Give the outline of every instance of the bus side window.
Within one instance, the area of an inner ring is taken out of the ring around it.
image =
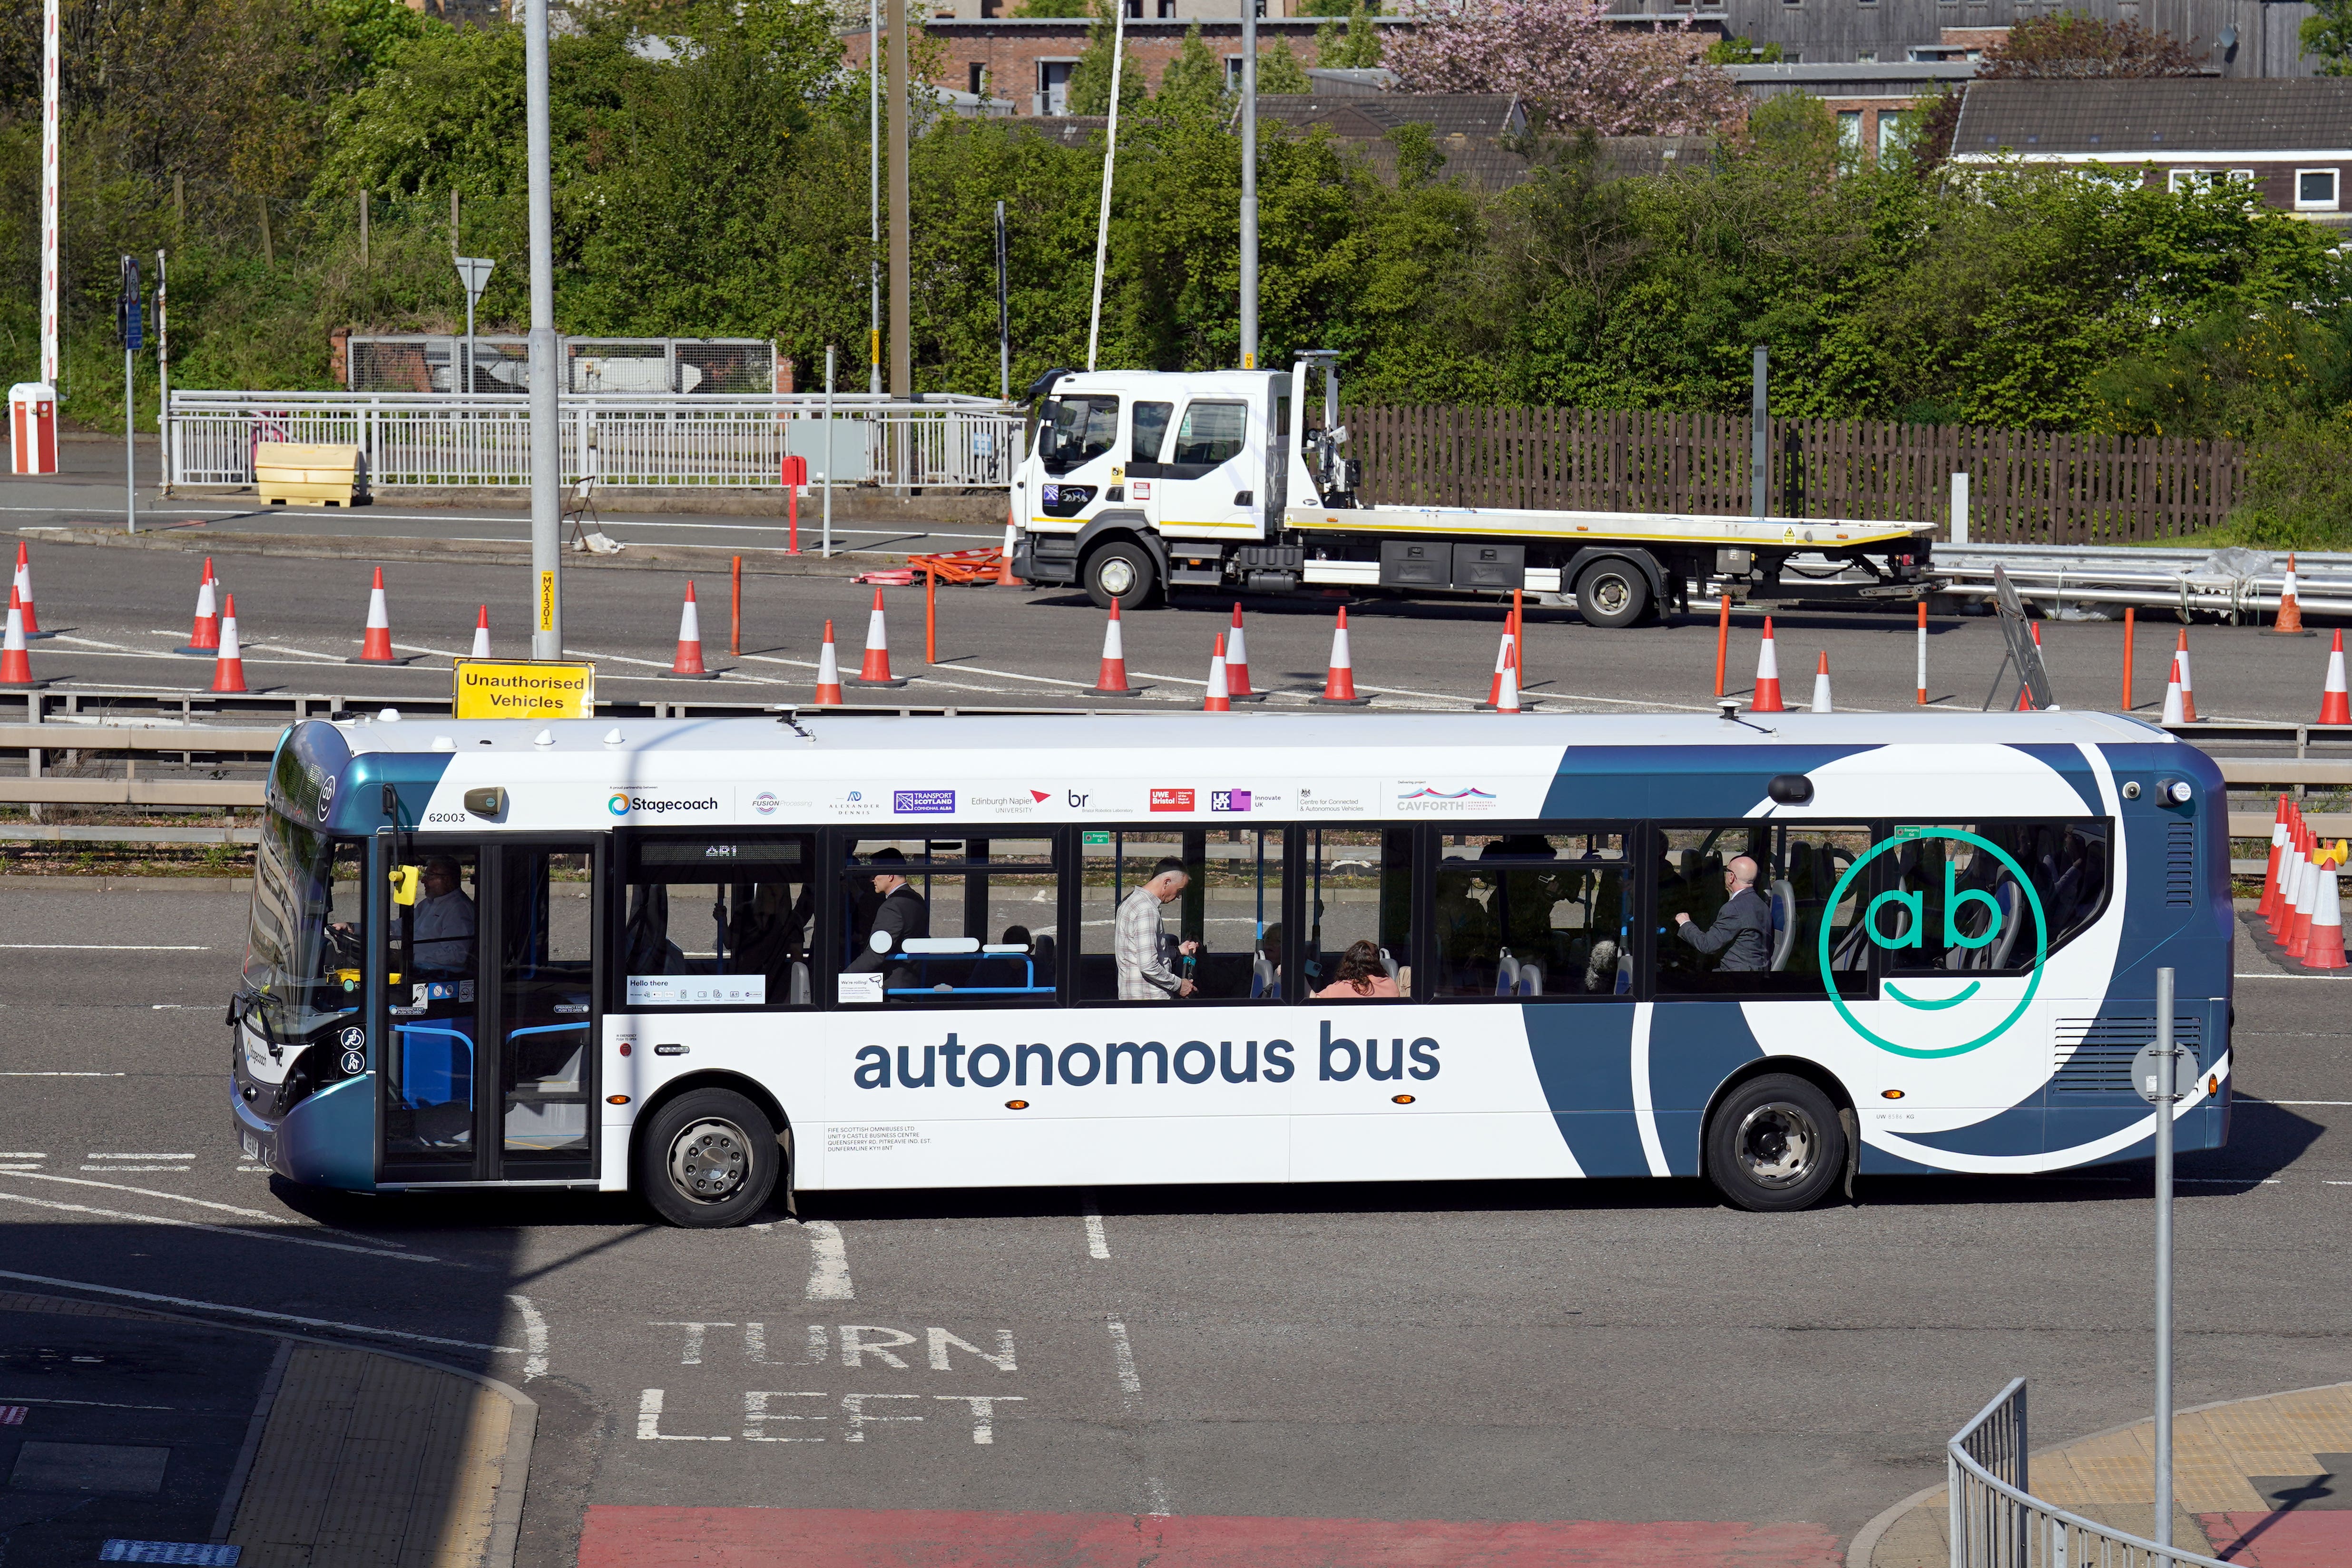
[[[1077,1000],[1270,1000],[1283,996],[1287,981],[1282,912],[1285,837],[1283,830],[1190,826],[1085,831],[1081,852],[1082,935],[1076,994]],[[1122,917],[1146,938],[1122,952],[1118,938]],[[1159,879],[1171,862],[1183,885]],[[1162,903],[1151,889],[1174,889],[1174,898]]]
[[[1895,862],[1895,892],[1879,917],[1881,941],[1891,969],[2021,971],[2031,967],[2044,946],[2054,949],[2094,921],[2105,903],[2108,872],[2109,826],[2104,819],[1962,825],[1898,825],[1895,831],[1904,847],[1888,857]],[[1911,910],[1919,911],[1918,930],[1911,930]]]
[[[1435,995],[1454,997],[1503,996],[1541,998],[1632,997],[1633,909],[1627,834],[1620,827],[1549,822],[1528,832],[1440,833],[1434,904]]]
[[[747,832],[629,837],[623,858],[624,904],[618,952],[624,1006],[774,1007],[813,1005],[810,953],[814,909],[814,839],[806,835],[782,836]]]
[[[1861,920],[1869,889],[1859,878],[1831,901],[1846,869],[1871,849],[1874,836],[1861,826],[1784,819],[1713,826],[1662,825],[1654,878],[1657,986],[1660,995],[1754,994],[1825,995],[1822,957],[1825,925],[1831,971],[1866,973],[1868,962]]]
[[[842,948],[835,994],[841,1004],[1049,1005],[1055,999],[1060,879],[1054,837],[1034,833],[1019,837],[873,838],[851,842],[837,886]]]
[[[1384,1000],[1413,996],[1415,981],[1411,966],[1413,865],[1410,828],[1364,829],[1307,829],[1305,907],[1306,938],[1299,953],[1303,988],[1317,1001]]]

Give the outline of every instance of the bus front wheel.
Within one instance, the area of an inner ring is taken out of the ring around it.
[[[719,1228],[747,1222],[761,1211],[781,1176],[782,1156],[774,1129],[764,1113],[750,1099],[728,1089],[701,1089],[682,1095],[659,1108],[639,1147],[637,1181],[642,1194],[665,1220],[686,1228]]]
[[[1805,1209],[1823,1198],[1842,1176],[1846,1160],[1845,1133],[1833,1102],[1818,1086],[1795,1075],[1770,1073],[1738,1086],[1717,1107],[1706,1131],[1707,1172],[1711,1180],[1733,1204],[1755,1212],[1785,1212]]]

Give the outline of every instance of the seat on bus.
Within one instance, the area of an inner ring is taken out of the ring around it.
[[[1796,897],[1791,884],[1786,879],[1774,879],[1769,886],[1772,938],[1769,964],[1769,970],[1776,973],[1786,970],[1794,948],[1799,925]]]
[[[804,1006],[813,1005],[813,992],[809,964],[803,960],[793,960],[790,966],[789,993],[789,1004],[795,1006]]]

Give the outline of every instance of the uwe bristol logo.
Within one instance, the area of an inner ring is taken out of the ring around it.
[[[2003,867],[2021,896],[2023,906],[2006,912],[1995,894],[1979,889],[1959,889],[1948,853],[1944,864],[1943,946],[1970,952],[1988,947],[2001,936],[2005,920],[2032,917],[2034,950],[2021,993],[2009,1003],[2003,994],[1984,994],[1984,982],[1972,978],[1948,994],[1934,994],[1961,979],[1963,972],[1918,969],[1882,982],[1884,995],[1905,1011],[1881,1010],[1875,1020],[1899,1040],[1863,1024],[1840,994],[1832,955],[1832,931],[1828,919],[1822,920],[1818,950],[1820,967],[1837,1013],[1851,1028],[1884,1050],[1913,1058],[1946,1058],[1975,1050],[2000,1037],[2022,1016],[2036,993],[2048,948],[2043,911],[2031,879],[2018,861],[1990,840],[1965,829],[1933,827],[1883,841],[1855,859],[1835,884],[1826,908],[1836,910],[1870,862],[1891,849],[1936,838],[1969,846]],[[1873,898],[1862,914],[1863,928],[1874,944],[1890,951],[1922,948],[1927,925],[1924,892],[1890,889]],[[1981,931],[1963,932],[1958,922],[1970,905],[1986,914]]]

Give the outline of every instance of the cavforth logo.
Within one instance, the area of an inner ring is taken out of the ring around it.
[[[1826,908],[1839,909],[1851,887],[1874,858],[1899,846],[1939,838],[1972,847],[2004,867],[2023,898],[2024,907],[2006,915],[1995,895],[1980,889],[1958,889],[1949,854],[1945,860],[1942,940],[1945,946],[1977,951],[1999,939],[2005,918],[2023,918],[2030,909],[2035,946],[2023,991],[1995,1022],[1990,1007],[1964,1009],[1983,987],[1973,978],[1950,995],[1912,994],[1890,978],[1881,984],[1885,995],[1902,1007],[1936,1022],[1937,1027],[1908,1030],[1882,1015],[1880,1025],[1913,1037],[1913,1044],[1890,1038],[1862,1023],[1841,994],[1832,959],[1832,931],[1828,919],[1822,922],[1818,961],[1836,1011],[1851,1028],[1885,1051],[1915,1058],[1949,1058],[1972,1051],[1996,1040],[2021,1017],[2036,994],[2047,951],[2046,927],[2038,895],[2023,867],[2005,850],[1979,835],[1958,828],[1932,827],[1880,842],[1853,862],[1832,889]],[[1890,889],[1873,899],[1863,913],[1863,928],[1874,943],[1889,951],[1921,947],[1927,925],[1924,892]],[[1948,985],[1958,975],[1921,969],[1904,978],[1914,990]],[[1970,935],[1958,928],[1961,910],[1970,904],[1981,905],[1988,917],[1981,931]],[[1891,931],[1884,925],[1901,913],[1900,928]]]

